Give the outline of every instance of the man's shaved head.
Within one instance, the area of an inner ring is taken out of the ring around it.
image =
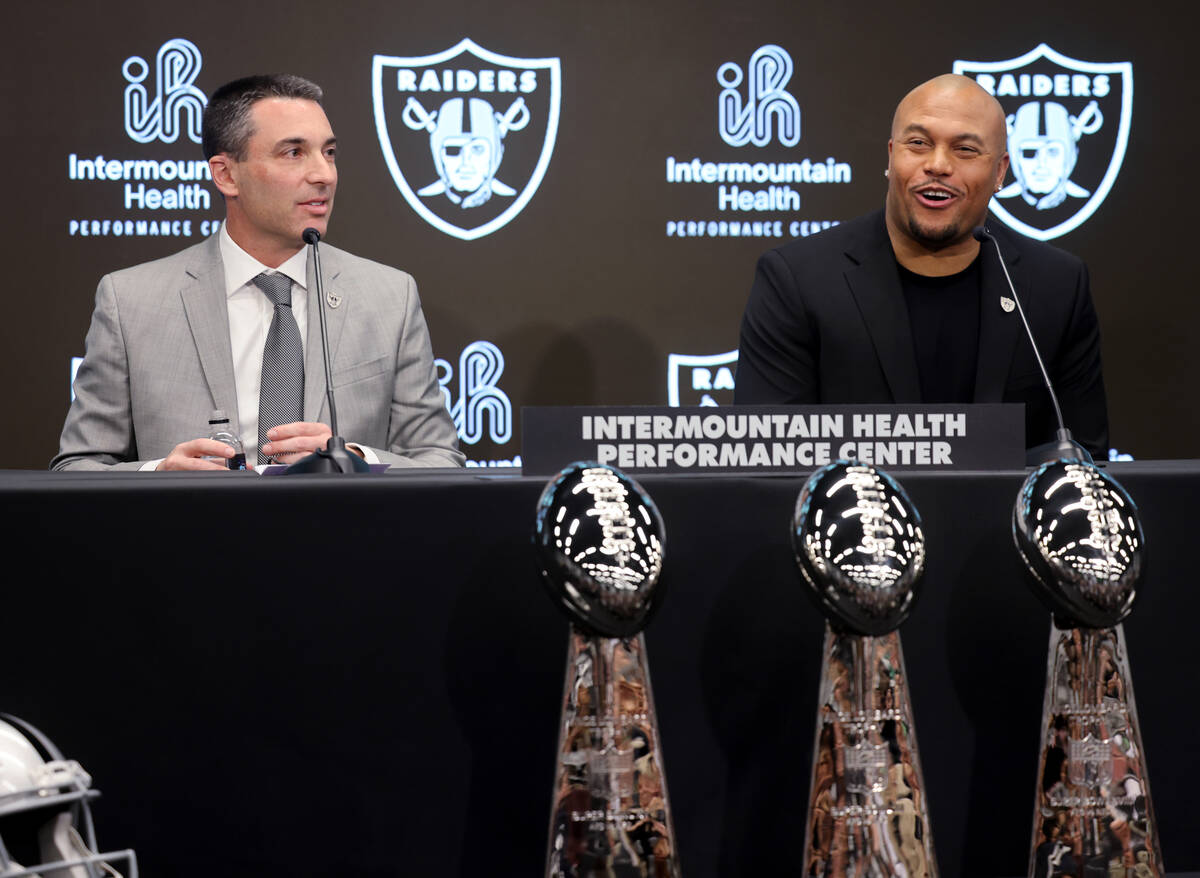
[[[971,78],[956,74],[942,74],[915,87],[898,104],[892,120],[891,137],[896,139],[899,126],[910,112],[913,106],[928,102],[953,102],[960,105],[970,105],[991,116],[991,124],[988,131],[990,142],[999,154],[1006,150],[1007,134],[1004,110],[998,100],[986,91]]]

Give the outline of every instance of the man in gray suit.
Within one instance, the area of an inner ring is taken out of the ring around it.
[[[248,462],[292,463],[326,444],[330,436],[314,270],[301,234],[310,227],[325,235],[337,185],[336,140],[320,102],[323,94],[317,85],[295,76],[277,75],[239,79],[215,91],[204,113],[203,144],[214,184],[225,199],[227,218],[221,230],[207,240],[170,257],[107,275],[100,281],[84,359],[74,382],[75,394],[51,469],[222,470],[233,449],[204,437],[211,410],[222,409],[246,446]],[[322,244],[333,387],[337,397],[339,429],[351,449],[368,460],[398,466],[461,466],[464,460],[436,378],[430,343],[415,284],[409,275]],[[283,406],[269,393],[285,393]]]

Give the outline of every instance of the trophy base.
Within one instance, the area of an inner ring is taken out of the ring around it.
[[[609,878],[614,875],[636,878],[679,878],[680,873],[643,634],[624,639],[587,636],[573,625],[570,631],[546,874],[548,878]]]
[[[1030,878],[1102,876],[1106,878],[1161,878],[1165,874],[1153,810],[1123,628],[1100,629],[1066,628],[1051,624],[1029,871]]]
[[[826,623],[803,871],[804,876],[891,878],[937,878],[938,873],[899,632],[873,637],[834,632]]]

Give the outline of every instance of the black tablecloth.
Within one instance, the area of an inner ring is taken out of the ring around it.
[[[8,567],[0,616],[5,660],[0,709],[35,722],[93,774],[105,795],[97,810],[102,846],[135,846],[145,875],[538,875],[543,869],[568,626],[537,580],[529,536],[543,480],[470,469],[389,476],[270,478],[230,475],[0,473]],[[788,539],[788,519],[804,477],[691,477],[642,478],[666,521],[666,601],[647,633],[670,795],[686,876],[794,874],[802,851],[823,621],[801,590]],[[1001,876],[1023,874],[1028,856],[1049,619],[1026,586],[1012,542],[1009,516],[1023,473],[904,475],[902,481],[925,520],[930,562],[920,602],[902,630],[942,875]],[[1150,556],[1145,590],[1125,627],[1166,863],[1172,871],[1200,868],[1194,784],[1200,765],[1191,730],[1200,722],[1200,688],[1186,648],[1200,617],[1200,595],[1190,563],[1192,514],[1200,500],[1200,463],[1129,463],[1109,467],[1140,505]]]

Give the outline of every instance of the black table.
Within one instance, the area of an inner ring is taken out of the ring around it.
[[[9,569],[3,593],[4,680],[0,708],[33,721],[90,771],[105,794],[97,813],[102,846],[135,846],[145,875],[538,875],[543,868],[567,627],[536,578],[529,533],[543,480],[470,469],[389,476],[269,478],[231,475],[0,473]],[[667,598],[647,634],[672,804],[686,876],[793,874],[802,851],[823,621],[802,592],[788,542],[788,520],[803,477],[684,476],[641,479],[666,519]],[[942,875],[1022,875],[1028,852],[1049,619],[1023,582],[1008,523],[1022,472],[904,475],[901,479],[925,520],[930,559],[922,599],[902,630]],[[1146,588],[1125,628],[1166,862],[1173,872],[1200,869],[1194,785],[1200,762],[1191,728],[1200,725],[1200,691],[1186,647],[1200,618],[1200,598],[1191,564],[1193,514],[1200,500],[1200,463],[1111,464],[1140,507],[1151,556]]]

